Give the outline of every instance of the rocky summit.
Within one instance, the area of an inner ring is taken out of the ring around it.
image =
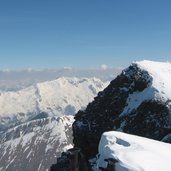
[[[136,135],[138,135],[166,142],[170,142],[171,136],[171,117],[170,113],[171,105],[171,80],[169,80],[171,77],[171,63],[166,63],[149,61],[145,61],[135,62],[130,65],[127,69],[123,70],[121,74],[116,77],[105,90],[101,92],[95,97],[94,101],[90,103],[84,111],[79,111],[75,116],[75,121],[72,126],[73,130],[73,140],[74,146],[80,149],[82,154],[85,156],[86,161],[88,161],[96,156],[98,152],[98,146],[102,133],[111,130],[115,130]]]

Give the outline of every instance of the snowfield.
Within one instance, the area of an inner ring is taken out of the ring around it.
[[[98,160],[97,161],[97,168],[96,168],[98,171],[98,167],[102,167],[106,168],[107,164],[104,160],[104,159],[113,158],[117,160],[119,162],[116,162],[115,167],[116,171],[170,171],[171,169],[171,144],[169,144],[137,136],[131,135],[124,133],[113,131],[109,131],[111,132],[105,132],[102,136],[99,145],[99,152],[100,156]]]

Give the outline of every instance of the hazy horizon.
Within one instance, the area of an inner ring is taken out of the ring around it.
[[[98,68],[86,69],[65,68],[57,69],[48,69],[36,70],[32,69],[24,70],[6,70],[4,71],[0,70],[0,91],[14,91],[22,89],[32,85],[34,85],[37,83],[54,80],[61,77],[76,77],[80,78],[84,77],[88,78],[95,77],[100,79],[103,81],[110,81],[116,77],[121,71],[123,69],[119,68],[110,68],[105,65],[103,66]]]

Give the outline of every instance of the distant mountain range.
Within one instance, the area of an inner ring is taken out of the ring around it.
[[[37,70],[33,69],[17,70],[10,70],[8,69],[4,70],[0,70],[0,92],[9,91],[15,91],[20,90],[29,86],[36,85],[37,83],[46,82],[44,81],[54,80],[61,77],[71,77],[84,78],[82,77],[90,78],[95,77],[100,79],[103,81],[110,81],[116,77],[121,71],[121,68],[114,68],[104,67],[103,65],[103,67],[95,69],[76,69],[68,67],[66,67],[59,69],[47,69]]]
[[[19,91],[7,92],[2,92],[0,96],[0,127],[1,129],[23,123],[27,121],[46,117],[51,116],[55,116],[72,115],[76,113],[79,109],[84,109],[89,102],[92,101],[99,91],[104,89],[108,84],[108,82],[105,83],[98,79],[94,78],[70,78],[63,77],[57,79],[53,81],[49,81],[42,83],[38,83],[34,86],[23,89]]]
[[[25,170],[26,171],[44,171],[49,170],[51,164],[56,162],[56,158],[59,157],[62,152],[72,147],[72,124],[74,120],[72,115],[73,115],[81,109],[85,109],[88,103],[92,101],[99,91],[103,90],[107,86],[109,82],[103,82],[96,78],[76,78],[62,77],[55,80],[36,84],[36,85],[17,91],[1,92],[0,99],[0,152],[0,171],[12,171],[16,170],[21,171]]]

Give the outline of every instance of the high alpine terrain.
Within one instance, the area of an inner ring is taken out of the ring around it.
[[[94,78],[89,79],[85,78],[80,79],[72,77],[73,78],[67,78],[63,77],[52,81],[45,82],[43,83],[39,83],[34,86],[29,87],[15,92],[4,92],[0,94],[0,129],[8,127],[31,120],[49,116],[55,116],[72,115],[76,113],[80,109],[84,109],[89,102],[93,100],[94,96],[96,96],[97,92],[104,89],[104,87],[109,83],[104,83],[98,79]]]
[[[37,84],[33,86],[17,91],[1,92],[0,99],[0,170],[3,171],[32,171],[44,171],[49,170],[51,164],[56,162],[56,158],[60,156],[61,152],[65,151],[73,146],[72,139],[72,124],[74,120],[72,115],[74,115],[79,109],[84,109],[89,102],[93,100],[94,96],[96,96],[98,92],[104,89],[108,83],[105,83],[95,78],[67,78],[63,77],[55,80]]]
[[[111,82],[108,87],[107,87],[95,97],[94,101],[90,103],[84,111],[79,111],[75,116],[75,120],[72,126],[73,130],[73,140],[74,146],[80,149],[82,154],[86,157],[87,162],[91,159],[96,157],[98,153],[98,147],[101,136],[103,132],[114,130],[127,133],[141,136],[161,141],[171,142],[171,79],[171,63],[167,62],[157,62],[144,60],[139,62],[134,62],[112,81]],[[60,162],[58,162],[56,166],[60,166]],[[63,162],[61,158],[59,161]],[[84,170],[81,167],[80,170]]]

